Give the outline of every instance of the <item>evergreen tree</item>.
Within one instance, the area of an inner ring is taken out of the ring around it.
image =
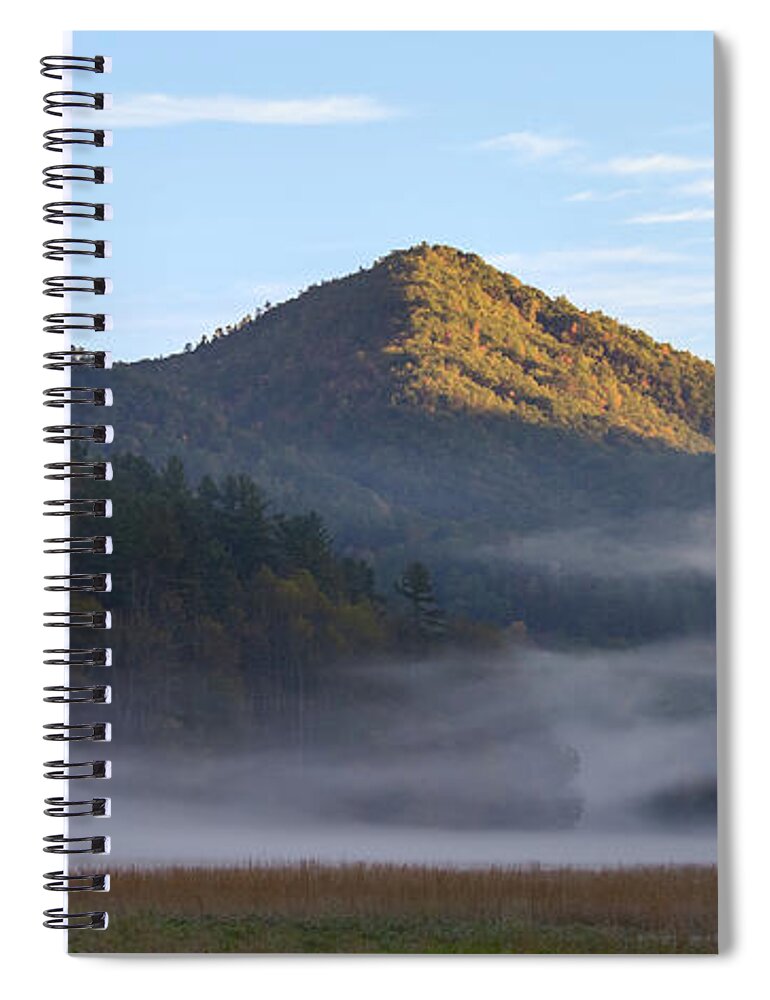
[[[423,646],[442,635],[445,629],[445,617],[437,604],[429,570],[423,563],[416,561],[409,564],[395,586],[396,591],[408,602],[410,630],[412,637],[419,645]]]

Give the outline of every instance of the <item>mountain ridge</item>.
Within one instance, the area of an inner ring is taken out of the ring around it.
[[[459,250],[424,244],[385,256],[368,269],[318,285],[192,350],[168,357],[120,365],[90,378],[114,389],[113,421],[117,452],[140,454],[158,467],[174,455],[180,457],[191,480],[235,474],[252,476],[282,511],[318,510],[342,545],[358,552],[462,534],[472,545],[489,543],[501,531],[547,530],[667,507],[681,511],[713,506],[713,366],[684,352],[674,352],[598,313],[582,313],[564,300],[553,299]]]
[[[404,251],[393,251],[368,269],[312,287],[291,300],[241,322],[229,335],[203,341],[193,350],[161,359],[136,362],[128,367],[137,372],[161,366],[182,376],[198,367],[200,378],[232,396],[251,374],[254,393],[265,400],[266,407],[255,406],[260,418],[267,418],[288,399],[299,413],[310,405],[322,427],[329,414],[340,410],[405,407],[432,414],[505,417],[531,426],[554,427],[594,439],[611,436],[651,442],[692,453],[712,452],[714,425],[714,369],[710,362],[662,343],[601,313],[581,311],[562,296],[556,299],[485,263],[479,256],[441,245],[422,244]],[[229,388],[217,383],[216,368],[228,368]]]
[[[559,620],[580,634],[583,619],[597,624],[610,606],[621,623],[628,608],[655,609],[653,619],[710,621],[713,582],[684,565],[664,587],[654,574],[623,586],[611,572],[599,587],[592,569],[576,583],[567,568],[551,569],[551,555],[539,568],[517,558],[521,538],[537,538],[547,552],[564,547],[564,537],[617,547],[617,539],[638,539],[638,558],[649,570],[659,562],[655,546],[665,533],[665,547],[695,535],[689,520],[714,517],[713,365],[663,345],[598,313],[584,313],[452,248],[422,245],[385,256],[371,268],[315,287],[182,354],[87,373],[92,382],[112,386],[115,445],[109,452],[117,479],[132,467],[126,456],[142,456],[157,470],[174,458],[191,484],[241,475],[253,479],[273,510],[292,516],[316,512],[329,529],[341,556],[365,561],[385,591],[415,558],[430,566],[443,604],[452,613],[498,622],[524,616],[538,629]]]

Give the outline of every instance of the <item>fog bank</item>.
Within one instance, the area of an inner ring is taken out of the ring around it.
[[[410,664],[380,664],[367,672],[366,687],[333,704],[305,705],[307,742],[226,753],[200,747],[128,747],[117,732],[112,745],[112,852],[117,862],[277,862],[296,859],[405,861],[448,864],[629,864],[715,861],[715,802],[716,758],[714,644],[701,640],[653,644],[625,650],[545,650],[523,643],[467,660],[458,653]]]

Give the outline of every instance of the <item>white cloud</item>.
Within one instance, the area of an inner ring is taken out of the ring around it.
[[[665,224],[710,221],[714,219],[714,210],[709,208],[697,208],[693,209],[675,212],[664,212],[643,214],[629,218],[625,221],[632,224]]]
[[[513,152],[527,159],[538,160],[557,156],[580,145],[577,140],[545,135],[528,131],[519,131],[504,134],[481,142],[478,148]]]
[[[611,265],[616,264],[620,265],[629,264],[654,265],[676,263],[687,259],[685,255],[652,247],[639,245],[625,247],[575,248],[560,250],[541,251],[533,253],[515,252],[494,255],[487,258],[495,267],[541,273],[558,273],[565,269],[570,269],[599,264]]]
[[[677,126],[673,126],[664,130],[666,134],[673,135],[691,135],[706,132],[710,132],[713,126],[712,121],[704,121],[700,122],[692,123]]]
[[[612,202],[627,197],[636,193],[638,189],[632,189],[628,188],[607,192],[599,192],[592,190],[585,190],[574,193],[563,199],[568,202]]]
[[[709,169],[713,166],[713,159],[692,157],[670,154],[658,153],[639,157],[616,157],[601,165],[599,169],[616,175],[635,175],[658,174],[683,173],[694,172]]]
[[[618,316],[625,322],[638,323],[637,313],[644,309],[650,318],[650,325],[654,327],[653,317],[673,313],[685,320],[682,310],[714,307],[714,284],[712,274],[679,274],[662,277],[658,275],[630,275],[622,284],[610,279],[609,275],[598,274],[582,277],[577,275],[570,291],[564,293],[578,305],[585,308],[598,308]]]
[[[677,192],[689,196],[714,196],[714,181],[713,176],[692,181],[677,188]]]
[[[182,97],[163,94],[137,94],[115,99],[112,109],[104,114],[107,127],[163,127],[171,125],[207,122],[221,122],[257,125],[316,125],[371,122],[393,117],[397,112],[374,98],[363,96],[335,96],[289,99],[260,99],[231,95],[222,95],[206,97]]]

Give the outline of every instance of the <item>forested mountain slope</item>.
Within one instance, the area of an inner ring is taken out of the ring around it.
[[[370,269],[311,288],[295,299],[261,313],[179,355],[118,366],[108,374],[116,399],[114,414],[118,447],[159,461],[178,453],[192,474],[250,473],[284,505],[321,506],[336,530],[357,537],[356,524],[386,531],[392,518],[502,518],[526,525],[551,523],[595,509],[620,510],[653,504],[688,506],[710,502],[714,419],[714,368],[709,362],[662,344],[597,312],[583,313],[564,299],[553,299],[484,263],[479,257],[447,247],[422,245],[386,256]]]
[[[95,376],[114,388],[115,463],[119,475],[121,453],[137,454],[159,467],[178,456],[189,482],[244,474],[253,478],[276,512],[320,515],[341,554],[372,566],[379,589],[388,591],[405,565],[418,558],[432,567],[439,594],[451,611],[503,622],[524,616],[536,627],[594,634],[649,632],[649,625],[628,626],[628,608],[657,629],[670,610],[667,632],[686,619],[699,628],[713,619],[713,577],[698,570],[687,586],[668,553],[681,550],[685,575],[712,543],[693,516],[713,525],[714,471],[714,368],[709,362],[669,347],[598,312],[584,313],[564,299],[554,299],[460,250],[424,244],[388,255],[367,270],[317,286],[170,357],[123,365]],[[616,625],[607,624],[605,610],[617,602]],[[656,575],[661,565],[670,578],[664,589]],[[618,568],[618,545],[631,565]]]

